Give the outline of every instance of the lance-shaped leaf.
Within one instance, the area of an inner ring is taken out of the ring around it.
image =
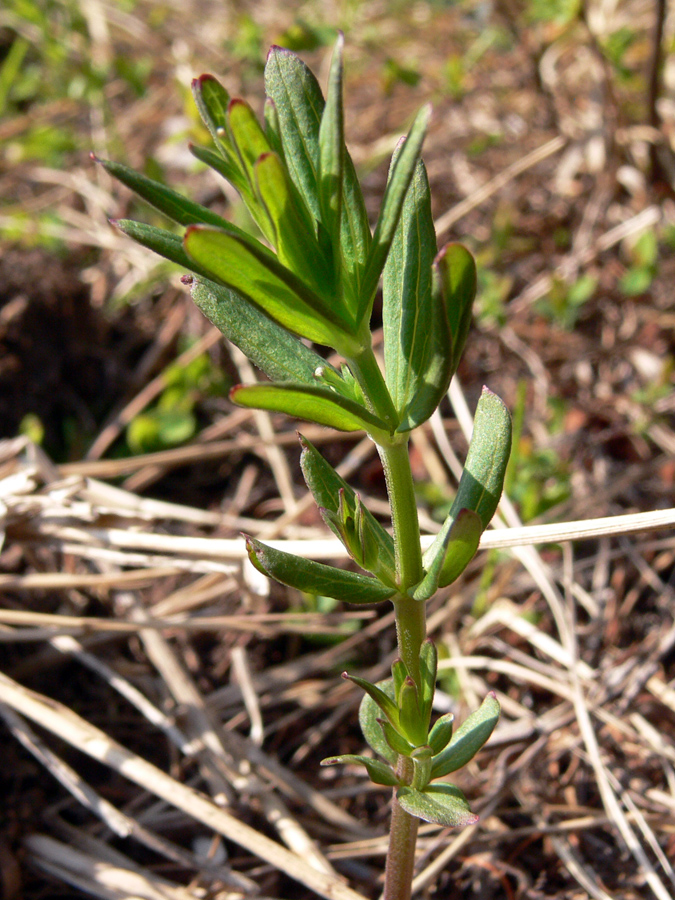
[[[397,792],[397,798],[402,808],[411,815],[431,823],[449,827],[466,826],[478,822],[478,816],[472,813],[467,800],[461,790],[454,785],[441,783],[428,785],[423,792],[407,786],[399,788]]]
[[[394,752],[405,757],[410,757],[415,748],[414,745],[405,738],[398,730],[393,727],[389,721],[381,719],[378,720],[386,741]]]
[[[276,248],[280,261],[328,303],[335,303],[334,279],[332,267],[321,252],[311,223],[304,208],[296,203],[285,169],[278,155],[270,152],[262,155],[255,164],[254,171],[257,192],[269,222],[270,240]]]
[[[379,216],[369,253],[361,286],[361,302],[357,318],[359,322],[369,317],[377,288],[398,223],[405,197],[416,167],[430,116],[431,108],[427,105],[419,111],[405,140],[392,165]]]
[[[254,385],[238,385],[230,390],[230,399],[237,405],[288,414],[305,420],[332,427],[342,431],[354,431],[363,430],[382,439],[387,431],[385,424],[365,408],[325,388],[307,385],[261,383]]]
[[[248,203],[254,203],[254,196],[245,174],[238,166],[238,161],[234,164],[227,158],[206,147],[190,144],[188,149],[196,158],[211,168],[234,186],[240,195]]]
[[[434,262],[434,282],[433,293],[437,303],[442,301],[451,335],[451,356],[450,375],[446,387],[447,391],[450,379],[457,369],[471,325],[472,305],[475,297],[477,284],[475,260],[469,251],[461,244],[448,244],[439,253]]]
[[[201,155],[212,152],[205,148],[189,147],[194,155],[218,171],[235,187],[242,197],[253,199],[253,193],[240,159],[230,139],[228,131],[228,110],[231,98],[226,89],[211,75],[203,75],[192,81],[192,90],[196,105],[203,121],[207,127],[223,161],[218,165],[216,154],[211,161]]]
[[[334,599],[357,604],[378,602],[388,599],[393,592],[374,578],[325,565],[277,550],[251,538],[247,538],[247,548],[250,560],[259,571],[284,584],[304,592],[330,597]]]
[[[425,577],[415,589],[413,597],[419,601],[425,601],[434,595],[441,581],[444,586],[456,580],[469,563],[477,551],[484,527],[480,515],[472,510],[461,508],[454,519],[449,515],[440,532],[424,557]]]
[[[322,223],[329,235],[335,258],[339,265],[344,158],[346,150],[344,140],[344,116],[342,94],[343,65],[342,60],[344,40],[340,33],[335,47],[329,77],[326,103],[321,120],[319,134],[319,164],[318,189]]]
[[[339,764],[358,764],[363,765],[366,769],[370,778],[374,783],[386,786],[396,786],[400,784],[399,780],[391,767],[385,763],[368,757],[350,754],[346,754],[338,756],[327,758],[320,762],[320,766],[325,766]]]
[[[192,224],[208,224],[219,227],[237,228],[212,211],[184,197],[175,191],[133,170],[122,164],[93,157],[110,175],[123,183],[153,207],[173,221],[184,226]]]
[[[208,279],[202,269],[186,254],[180,237],[168,231],[129,220],[121,220],[114,223],[126,234],[144,246],[198,275],[191,288],[192,298],[209,320],[256,365],[274,381],[292,381],[314,385],[317,366],[332,371],[336,378],[340,376],[320,356],[301,341],[235,292]]]
[[[436,778],[443,777],[467,764],[488,740],[498,721],[500,712],[500,707],[494,692],[490,692],[479,709],[470,715],[456,731],[447,747],[433,759],[431,777]]]
[[[302,383],[314,385],[314,375],[317,365],[328,366],[318,354],[251,304],[246,302],[234,291],[210,281],[194,280],[191,290],[192,299],[208,319],[257,366],[273,381]]]
[[[428,784],[430,779],[432,759],[432,751],[430,745],[422,745],[415,748],[411,755],[414,765],[414,769],[413,778],[410,786],[418,790],[424,790]]]
[[[483,528],[487,528],[496,510],[503,488],[504,476],[510,453],[512,426],[510,415],[502,400],[489,389],[484,387],[476,409],[473,432],[464,468],[450,515],[457,515],[460,509],[465,508],[476,512],[482,520]]]
[[[328,229],[322,218],[319,181],[320,165],[320,150],[319,135],[325,103],[320,87],[314,75],[299,57],[290,51],[279,47],[272,47],[269,53],[265,70],[265,93],[274,103],[284,150],[284,156],[291,178],[315,220],[329,233]],[[340,241],[343,265],[347,273],[346,283],[343,287],[346,295],[356,298],[361,295],[361,278],[371,242],[370,227],[361,189],[351,157],[345,149],[343,165],[343,200]]]
[[[387,384],[401,423],[397,431],[407,431],[420,424],[429,417],[447,391],[451,361],[450,346],[450,332],[443,300],[439,293],[432,293],[432,264],[436,254],[436,244],[428,181],[424,164],[418,159],[405,199],[383,273],[383,315],[385,370]]]
[[[359,710],[359,722],[364,738],[373,751],[394,766],[397,762],[397,755],[385,740],[384,735],[378,720],[381,714],[380,708],[372,698],[366,693],[361,702]],[[392,679],[386,679],[377,685],[392,701],[395,697],[395,691]]]
[[[419,703],[417,686],[412,678],[408,676],[402,685],[399,702],[400,716],[400,729],[402,733],[412,745],[416,747],[425,744],[427,736],[427,722]]]
[[[435,643],[428,637],[421,645],[419,657],[420,673],[420,708],[428,729],[436,686],[438,659],[438,653]]]
[[[300,436],[302,451],[300,461],[304,479],[318,506],[335,514],[338,512],[340,492],[342,492],[346,503],[354,512],[356,508],[356,493],[306,438]],[[369,531],[378,549],[378,557],[373,572],[391,584],[395,578],[395,559],[393,538],[363,505],[361,506],[363,519],[363,529]]]
[[[385,715],[388,722],[394,729],[398,730],[400,726],[399,713],[398,706],[388,691],[383,689],[382,685],[375,685],[362,678],[345,673],[341,674],[344,679],[351,681],[364,690],[377,706],[381,712]]]
[[[450,713],[446,713],[438,718],[428,735],[428,742],[434,756],[439,754],[448,744],[452,736],[454,725],[454,714]]]
[[[125,234],[142,245],[168,260],[192,272],[205,277],[209,277],[209,273],[188,256],[183,247],[182,238],[172,232],[132,220],[123,220],[110,220],[111,224],[118,228]]]
[[[276,256],[259,242],[228,231],[199,226],[190,226],[185,234],[184,246],[189,256],[215,280],[219,281],[249,299],[280,324],[301,336],[336,349],[353,349],[355,343],[350,334],[345,331],[338,317],[320,298],[279,262]]]
[[[391,669],[395,694],[394,694],[397,705],[400,707],[401,699],[401,692],[404,684],[409,675],[407,667],[402,659],[398,658],[393,661]]]

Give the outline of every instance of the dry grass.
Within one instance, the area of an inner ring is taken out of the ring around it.
[[[602,34],[630,23],[648,49],[651,3],[588,4],[587,23],[568,32],[532,26],[508,46],[490,45],[466,74],[466,95],[452,100],[443,89],[443,64],[496,22],[508,23],[512,4],[496,4],[491,21],[476,24],[477,8],[420,5],[386,12],[372,3],[337,9],[314,2],[302,14],[346,27],[351,66],[347,118],[371,210],[377,206],[385,174],[379,162],[410,112],[431,96],[437,109],[426,152],[440,236],[471,240],[484,267],[508,278],[501,308],[483,311],[447,406],[414,438],[413,459],[417,479],[451,490],[471,426],[470,404],[485,380],[515,408],[525,385],[523,446],[554,450],[571,470],[569,497],[525,527],[506,498],[476,560],[459,584],[439,593],[429,607],[430,631],[443,650],[438,709],[455,708],[461,718],[489,689],[497,692],[504,714],[486,751],[458,777],[482,819],[458,834],[430,825],[421,830],[415,889],[419,896],[522,900],[675,897],[675,543],[673,390],[638,399],[657,381],[672,386],[675,324],[671,297],[673,263],[664,253],[644,295],[628,297],[617,289],[638,235],[675,224],[671,190],[648,179],[645,160],[655,134],[626,112],[628,102],[596,52]],[[108,298],[137,297],[126,312],[106,305],[100,356],[122,371],[104,393],[88,447],[57,464],[27,438],[0,443],[0,509],[4,540],[0,563],[0,714],[5,724],[0,875],[6,899],[90,895],[105,898],[376,898],[381,890],[388,794],[351,771],[318,769],[320,758],[362,749],[355,720],[359,693],[338,676],[343,668],[383,678],[395,648],[390,608],[321,612],[261,579],[245,561],[241,531],[318,559],[342,559],[301,486],[294,422],[203,399],[200,433],[188,445],[119,459],[113,452],[127,425],[165,390],[167,362],[206,353],[248,381],[252,372],[191,309],[174,274],[158,296],[147,289],[157,262],[111,230],[105,217],[127,211],[131,200],[80,154],[63,171],[29,164],[0,168],[5,222],[19,202],[37,218],[47,208],[59,213],[51,228],[73,255],[71,269],[87,286],[86,305],[98,317]],[[200,3],[167,6],[161,29],[150,24],[161,5],[140,2],[132,13],[98,0],[82,4],[89,50],[102,65],[120,51],[154,56],[149,88],[141,98],[111,74],[101,109],[65,99],[3,122],[0,134],[15,139],[37,119],[69,122],[96,152],[141,164],[148,153],[162,159],[168,177],[217,205],[223,201],[205,172],[193,172],[163,128],[168,117],[187,133],[193,130],[177,88],[206,68],[214,71],[255,101],[261,79],[250,61],[221,52],[249,12],[264,44],[276,41],[301,10]],[[302,429],[384,515],[381,475],[371,442],[310,426]],[[582,275],[593,275],[599,286],[570,330],[546,313],[539,301]],[[1,341],[36,301],[28,277],[0,309]],[[387,56],[419,70],[419,84],[388,83],[383,74]],[[421,500],[422,527],[434,532],[433,508]],[[500,138],[477,155],[472,146],[490,132]],[[181,334],[198,340],[182,357],[175,346]],[[307,55],[320,71],[327,51]],[[565,411],[555,429],[551,400]]]

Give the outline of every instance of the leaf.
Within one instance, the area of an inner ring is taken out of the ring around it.
[[[285,169],[276,153],[266,153],[259,158],[254,167],[256,189],[268,218],[270,238],[277,250],[280,261],[329,304],[335,304],[335,288],[332,268],[322,253],[305,210],[296,204]],[[345,314],[345,319],[349,319],[349,314]]]
[[[436,244],[428,181],[424,164],[418,159],[405,199],[383,273],[383,309],[384,347],[386,382],[401,422],[398,432],[410,430],[430,416],[444,395],[449,383],[450,353],[450,333],[443,303],[432,294],[432,264],[436,254]]]
[[[219,145],[222,131],[227,129],[227,112],[230,101],[230,96],[226,89],[220,84],[214,76],[205,73],[192,81],[192,90],[196,105],[203,121],[209,130],[215,143]]]
[[[397,792],[397,799],[403,809],[411,815],[431,823],[449,827],[455,827],[475,824],[479,817],[472,813],[467,800],[461,790],[454,785],[441,783],[428,785],[423,792],[406,786],[399,788]]]
[[[181,237],[169,231],[131,220],[110,220],[112,224],[138,243],[170,261],[190,271],[208,278],[206,270],[189,257],[184,250]]]
[[[112,161],[96,159],[110,175],[120,181],[141,197],[148,203],[176,223],[186,226],[192,224],[209,224],[219,227],[232,227],[225,219],[208,209],[184,197],[175,191],[121,164]]]
[[[364,738],[373,751],[393,765],[397,763],[398,757],[385,740],[383,732],[378,722],[380,714],[380,709],[373,699],[366,693],[361,702],[359,710],[359,722]],[[379,682],[377,686],[393,700],[395,696],[393,679],[387,679]]]
[[[393,727],[389,721],[381,719],[378,721],[382,729],[385,739],[391,748],[398,754],[407,757],[411,755],[414,749],[414,745],[409,742],[397,729]]]
[[[211,168],[232,184],[247,204],[254,203],[253,193],[245,175],[240,168],[226,157],[217,153],[206,147],[190,144],[188,149],[196,158]]]
[[[345,672],[342,677],[354,683],[367,693],[381,711],[386,716],[388,723],[396,729],[399,727],[399,711],[395,701],[381,686],[375,685],[362,678],[351,675]]]
[[[430,105],[426,105],[418,113],[401,149],[392,165],[378,220],[367,260],[361,287],[361,302],[357,322],[369,318],[378,284],[398,223],[405,196],[413,176],[426,131],[431,111]]]
[[[505,473],[511,449],[511,417],[502,400],[487,388],[483,388],[476,411],[472,438],[457,493],[449,515],[455,518],[462,508],[474,511],[480,516],[484,529],[488,526],[497,508],[503,487]],[[444,573],[439,582],[441,586],[448,583],[444,579]]]
[[[353,603],[375,603],[388,599],[394,592],[371,577],[328,566],[281,551],[277,550],[251,538],[247,538],[247,548],[250,560],[259,571],[286,585],[301,591]]]
[[[428,728],[436,686],[438,658],[438,653],[435,643],[428,637],[421,645],[419,657],[420,669],[420,707],[425,720],[425,727]]]
[[[366,769],[370,778],[374,783],[387,786],[395,786],[399,785],[399,781],[391,766],[378,760],[358,755],[346,754],[339,756],[331,757],[321,761],[319,765],[324,766],[338,764],[350,764],[350,763],[363,765]]]
[[[450,513],[438,535],[424,557],[424,567],[427,573],[414,592],[414,599],[424,601],[432,597],[441,582],[443,586],[451,583],[461,574],[476,553],[484,527],[479,514],[466,508],[461,508],[454,519]]]
[[[366,409],[326,388],[308,385],[282,384],[261,384],[252,385],[238,385],[231,389],[229,398],[237,405],[283,413],[320,424],[330,426],[342,431],[354,431],[363,430],[370,434],[382,436],[387,432],[386,425]]]
[[[300,461],[304,479],[318,506],[337,515],[340,492],[344,492],[345,501],[353,511],[356,507],[356,493],[305,437],[300,436],[302,451]],[[383,576],[392,583],[395,578],[395,559],[393,538],[364,506],[363,511],[363,527],[369,531],[378,547],[378,562],[374,574]]]
[[[334,256],[339,267],[340,257],[340,244],[344,158],[346,150],[344,142],[344,115],[342,95],[343,64],[342,62],[344,39],[341,33],[335,46],[329,77],[326,101],[321,120],[318,139],[319,147],[319,166],[318,189],[322,223],[330,237]]]
[[[228,109],[230,102],[230,95],[214,76],[206,74],[192,81],[192,91],[196,106],[203,121],[209,131],[222,158],[221,164],[217,165],[218,155],[214,154],[211,162],[200,154],[213,152],[205,148],[189,147],[194,155],[215,169],[233,184],[242,197],[254,198],[239,158],[230,140],[228,132]]]
[[[479,709],[470,715],[456,731],[447,747],[433,759],[431,778],[437,778],[443,777],[467,764],[488,740],[497,723],[500,713],[500,707],[494,692],[490,692]]]
[[[275,255],[258,242],[228,231],[201,226],[189,226],[184,238],[184,249],[200,267],[210,273],[211,280],[217,280],[246,297],[281,325],[306,338],[339,350],[341,346],[352,347],[354,343],[334,314],[313,292],[279,262]]]
[[[417,747],[426,743],[427,733],[427,723],[421,710],[418,700],[418,689],[413,679],[409,675],[402,685],[399,702],[400,714],[400,724],[401,732],[413,746]]]
[[[191,287],[192,299],[208,319],[274,382],[299,382],[311,385],[315,383],[314,373],[317,367],[328,365],[322,358],[293,335],[268,317],[255,306],[246,302],[234,291],[210,281],[196,280]]]
[[[434,293],[438,299],[442,300],[450,330],[452,345],[452,361],[446,390],[452,375],[456,372],[466,341],[471,324],[472,306],[475,297],[477,280],[475,262],[473,256],[463,245],[452,243],[442,248],[434,262]]]
[[[438,718],[431,729],[428,736],[428,742],[433,754],[437,755],[446,747],[452,736],[454,725],[454,714],[450,713],[446,713]]]
[[[265,91],[275,104],[286,162],[291,176],[314,219],[320,222],[321,214],[318,192],[319,147],[319,130],[324,101],[318,81],[306,65],[293,52],[273,45],[269,52],[265,70]]]
[[[319,136],[325,104],[319,84],[310,69],[291,51],[278,47],[271,47],[265,70],[265,88],[267,96],[274,102],[282,141],[285,161],[292,180],[315,220],[329,233],[329,229],[323,221],[319,187],[320,173],[320,152]],[[362,193],[351,157],[345,148],[343,162],[343,206],[340,241],[343,265],[348,275],[343,287],[345,294],[355,301],[361,294],[361,280],[371,242],[369,222]]]

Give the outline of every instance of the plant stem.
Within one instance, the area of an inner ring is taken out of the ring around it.
[[[409,436],[393,433],[388,441],[377,444],[385,475],[391,511],[399,592],[394,599],[398,652],[415,684],[421,685],[419,658],[421,646],[426,636],[425,604],[414,600],[407,592],[423,578],[423,570],[418,515],[408,448]],[[419,820],[401,808],[394,791],[383,900],[410,900]],[[349,359],[349,364],[373,411],[389,424],[393,432],[397,423],[397,415],[383,376],[372,349],[370,345],[358,357]],[[404,783],[410,783],[413,775],[413,761],[399,756],[399,775]]]
[[[394,792],[392,803],[392,813],[390,829],[390,839],[387,857],[383,900],[410,900],[413,875],[416,842],[419,819],[408,814],[400,805]],[[401,757],[399,764],[399,775],[412,777],[412,760]]]

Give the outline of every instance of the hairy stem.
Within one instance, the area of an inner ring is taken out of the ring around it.
[[[394,792],[392,804],[392,813],[390,831],[390,839],[386,867],[383,900],[410,900],[412,884],[417,833],[419,822],[417,818],[410,815],[401,807]],[[399,775],[411,778],[413,765],[412,760],[401,757],[399,764]]]

